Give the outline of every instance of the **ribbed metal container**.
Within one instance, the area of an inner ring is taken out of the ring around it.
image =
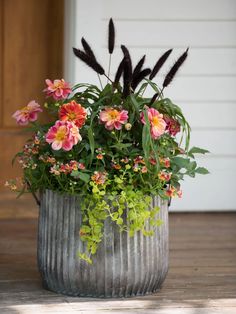
[[[158,198],[153,198],[153,206],[160,206],[159,218],[163,220],[163,224],[157,228],[154,236],[150,237],[144,236],[139,232],[133,237],[129,237],[126,232],[120,233],[117,226],[109,220],[105,221],[104,232],[104,239],[99,248],[97,253],[93,258],[93,264],[89,265],[84,261],[78,258],[77,253],[85,248],[85,244],[80,239],[79,232],[81,224],[81,215],[79,197],[67,196],[62,196],[52,191],[47,190],[41,194],[41,202],[39,219],[38,242],[38,264],[45,288],[55,292],[71,296],[102,297],[108,298],[113,297],[126,297],[151,293],[157,291],[161,286],[166,276],[168,269],[168,206],[166,201],[162,201]]]

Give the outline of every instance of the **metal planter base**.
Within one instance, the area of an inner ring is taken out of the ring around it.
[[[159,218],[163,220],[163,224],[157,228],[154,236],[150,237],[145,237],[139,231],[134,237],[130,238],[126,232],[120,233],[117,226],[109,220],[105,221],[104,232],[104,239],[99,248],[97,253],[93,258],[93,264],[89,265],[84,261],[78,258],[77,253],[84,250],[85,245],[80,239],[79,233],[81,222],[81,214],[79,202],[79,198],[71,196],[64,196],[52,191],[47,190],[42,193],[39,219],[38,242],[38,265],[42,278],[44,287],[54,292],[71,296],[111,298],[112,297],[126,297],[149,294],[159,290],[166,276],[168,269],[168,208],[167,201],[161,201],[158,197],[153,198],[153,206],[160,206]]]

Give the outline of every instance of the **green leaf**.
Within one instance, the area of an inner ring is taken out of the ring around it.
[[[95,143],[93,133],[93,132],[91,125],[88,129],[88,137],[90,145],[91,154],[90,163],[91,165],[94,155]]]
[[[144,112],[145,123],[143,127],[142,136],[142,146],[144,151],[145,161],[147,163],[149,162],[150,152],[150,143],[151,139],[150,132],[150,123],[148,117],[147,112],[145,109]]]
[[[116,222],[118,226],[119,225],[122,225],[123,224],[123,220],[120,216],[120,218],[118,218]]]
[[[82,253],[78,252],[77,254],[79,258],[85,261],[89,264],[92,264],[92,261],[90,257],[89,257],[84,253]]]
[[[136,111],[136,116],[139,117],[140,116],[140,112],[139,108],[140,108],[139,104],[133,94],[131,94],[130,97],[131,100],[133,105],[134,105],[135,113]]]
[[[72,177],[77,178],[79,177],[79,171],[77,170],[72,170],[71,175]]]
[[[86,173],[80,172],[79,173],[79,178],[83,181],[87,183],[90,181],[90,175]]]
[[[197,163],[194,161],[190,162],[189,163],[187,166],[187,168],[189,171],[193,171],[197,166]]]
[[[190,159],[187,158],[187,159],[180,157],[173,157],[171,160],[171,162],[175,164],[176,165],[181,168],[186,168],[187,170],[190,163]]]
[[[198,167],[195,171],[196,173],[201,174],[209,174],[209,172],[206,168],[202,167]]]
[[[110,146],[116,148],[120,150],[121,150],[125,148],[127,148],[133,145],[132,143],[118,143]]]
[[[195,147],[193,147],[189,150],[188,155],[194,158],[194,156],[192,155],[197,154],[205,154],[210,152],[208,150],[197,147],[193,146]]]

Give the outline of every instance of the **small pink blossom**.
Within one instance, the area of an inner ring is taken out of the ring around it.
[[[115,128],[116,130],[120,130],[122,128],[122,124],[124,124],[127,122],[128,118],[128,111],[124,110],[119,111],[119,110],[112,108],[108,108],[108,107],[104,109],[106,110],[101,111],[99,116],[100,122],[105,124],[105,128],[109,130],[113,130]]]
[[[20,125],[26,125],[30,122],[33,122],[37,120],[38,116],[38,112],[42,112],[42,110],[40,107],[40,105],[33,100],[29,102],[28,105],[17,111],[11,116],[16,119],[17,123]]]
[[[160,158],[160,162],[165,168],[169,168],[170,166],[170,159],[168,158]]]
[[[52,97],[51,96],[56,100],[66,99],[68,95],[72,92],[72,90],[68,83],[63,79],[59,80],[59,79],[54,80],[53,83],[50,79],[46,79],[45,81],[47,85],[47,88],[44,89],[45,92],[48,97]]]
[[[144,165],[141,169],[142,174],[143,173],[147,173],[148,171],[147,167],[145,166]]]
[[[163,181],[167,181],[167,182],[171,179],[171,175],[173,174],[169,173],[168,173],[164,171],[160,171],[158,175],[159,179]]]
[[[182,190],[178,189],[174,188],[176,187],[170,186],[166,191],[165,195],[166,193],[166,196],[170,197],[174,197],[178,196],[180,199],[182,196]]]
[[[171,186],[166,190],[166,194],[165,192],[166,196],[171,197],[177,196],[176,195],[176,189],[172,186]]]
[[[180,198],[182,198],[182,193],[183,195],[182,190],[178,190],[177,192],[177,196]]]
[[[46,142],[47,142],[52,145],[52,149],[57,150],[61,149],[62,148],[63,150],[68,151],[72,149],[72,147],[82,140],[78,127],[72,122],[66,121],[56,121],[55,125],[51,127],[48,131],[46,135]]]
[[[165,131],[166,127],[166,123],[164,119],[163,120],[163,115],[159,113],[156,109],[152,108],[147,108],[147,113],[148,117],[151,127],[151,134],[152,138],[156,139],[160,137]],[[142,111],[141,116],[141,120],[143,124],[146,124],[144,113]]]
[[[107,173],[105,172],[101,172],[95,171],[93,175],[91,177],[92,181],[96,183],[97,185],[101,185],[104,184],[107,179]]]

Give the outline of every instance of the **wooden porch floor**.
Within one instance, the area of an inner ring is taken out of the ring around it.
[[[74,313],[86,314],[107,313],[123,313],[134,314],[138,313],[151,314],[236,314],[236,213],[180,214],[172,214],[170,216],[170,269],[162,290],[154,295],[129,299],[94,299],[65,297],[42,289],[36,263],[36,249],[37,219],[0,219],[0,314],[10,313],[15,314]]]

